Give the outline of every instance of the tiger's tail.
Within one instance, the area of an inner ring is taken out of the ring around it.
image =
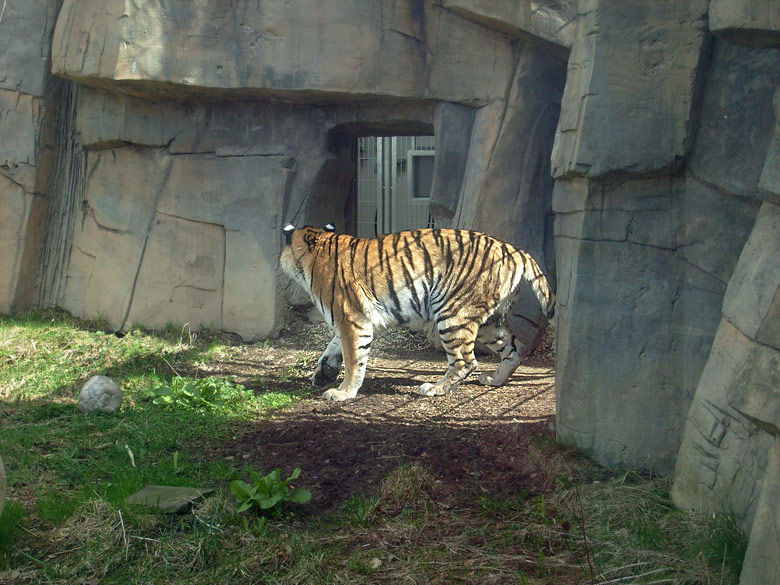
[[[528,254],[523,252],[518,252],[523,255],[524,272],[523,277],[529,283],[541,306],[548,320],[553,319],[555,312],[556,298],[548,281],[536,261]]]

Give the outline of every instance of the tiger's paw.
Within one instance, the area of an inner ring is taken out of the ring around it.
[[[354,398],[355,394],[346,391],[342,391],[337,389],[331,389],[326,391],[323,395],[323,399],[330,401],[343,401],[348,400]]]
[[[492,374],[484,373],[479,376],[478,380],[481,385],[485,385],[497,387],[500,387],[502,384],[495,380]]]
[[[312,377],[312,385],[315,387],[323,387],[335,381],[338,377],[340,369],[332,366],[326,362],[320,362],[317,367]]]
[[[442,387],[435,384],[429,383],[423,383],[418,390],[419,394],[425,396],[431,396],[444,395],[446,392]]]

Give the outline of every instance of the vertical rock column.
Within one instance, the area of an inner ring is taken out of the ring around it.
[[[780,252],[780,205],[764,202],[750,238],[743,251],[728,288],[723,306],[723,315],[710,356],[700,380],[690,412],[676,466],[673,496],[679,506],[703,511],[716,510],[737,514],[749,529],[753,520],[769,449],[780,428],[780,287],[780,265],[777,260]]]
[[[675,470],[672,498],[678,506],[703,512],[720,511],[737,515],[750,539],[740,580],[741,585],[780,585],[780,411],[780,205],[780,90],[776,89],[780,73],[777,59],[778,31],[770,2],[722,2],[713,0],[710,11],[710,26],[717,35],[739,44],[763,49],[728,48],[714,54],[740,55],[746,65],[725,75],[726,94],[737,100],[740,106],[711,117],[713,122],[699,133],[699,141],[711,132],[723,146],[709,149],[706,157],[697,157],[692,163],[696,173],[708,175],[714,182],[746,198],[763,200],[749,238],[730,279],[724,299],[719,328],[690,409]],[[749,93],[756,95],[774,94],[774,128],[764,110],[770,107],[765,96],[758,102]],[[745,121],[739,137],[723,131],[722,124],[732,124],[734,119]]]
[[[668,474],[672,470],[693,388],[706,358],[725,285],[714,276],[690,264],[682,252],[700,238],[714,238],[710,224],[686,231],[689,220],[701,212],[680,171],[691,143],[692,108],[699,83],[701,57],[707,49],[706,2],[646,3],[629,7],[596,0],[588,0],[579,4],[580,16],[568,65],[568,73],[552,158],[553,175],[556,180],[553,202],[558,286],[557,362],[556,366],[557,432],[560,441],[587,451],[603,464],[634,466]],[[690,306],[703,313],[690,319]],[[705,321],[689,327],[688,319]]]
[[[58,2],[52,0],[45,2],[4,2],[0,27],[0,138],[0,198],[0,312],[6,313],[29,306],[33,298],[48,206],[46,196],[50,193],[54,154],[52,146],[52,136],[56,121],[55,95],[57,83],[48,76],[50,32],[54,24]]]
[[[712,351],[701,378],[689,415],[676,467],[672,495],[677,506],[704,511],[717,510],[736,514],[751,537],[740,583],[744,585],[772,585],[780,583],[780,567],[777,562],[780,545],[780,515],[776,498],[780,488],[780,326],[780,208],[777,200],[777,183],[770,185],[762,180],[762,184],[776,191],[768,195],[774,200],[763,203],[750,238],[743,251],[728,288],[723,306],[723,315]],[[774,173],[775,147],[768,158],[764,178]]]

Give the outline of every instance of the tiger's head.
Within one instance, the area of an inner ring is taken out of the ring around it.
[[[291,224],[287,224],[283,229],[284,243],[280,259],[280,266],[285,273],[305,287],[309,286],[315,256],[314,252],[324,241],[333,236],[335,229],[330,223],[323,229],[307,226],[297,228]]]

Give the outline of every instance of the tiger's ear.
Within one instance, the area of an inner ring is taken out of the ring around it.
[[[285,238],[286,245],[289,245],[291,243],[292,235],[296,228],[291,224],[288,223],[283,229],[283,231]]]
[[[335,232],[335,226],[333,223],[329,223],[324,226],[324,230],[327,232]]]

